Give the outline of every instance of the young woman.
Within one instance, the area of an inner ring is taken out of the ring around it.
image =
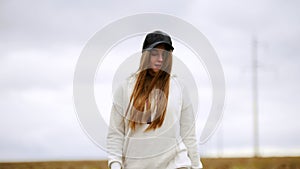
[[[192,106],[185,88],[174,75],[171,75],[172,63],[172,52],[174,49],[170,36],[161,31],[156,31],[146,35],[143,45],[143,50],[138,71],[127,79],[115,92],[107,138],[107,147],[109,156],[108,163],[109,168],[114,169],[165,169],[188,168],[198,169],[202,167],[197,150],[197,140],[195,134],[195,118]]]

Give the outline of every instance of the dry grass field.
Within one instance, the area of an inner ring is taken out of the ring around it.
[[[202,161],[205,169],[300,169],[300,157],[276,157],[271,158],[203,158]],[[107,169],[107,161],[53,161],[48,162],[26,162],[0,163],[0,169]]]

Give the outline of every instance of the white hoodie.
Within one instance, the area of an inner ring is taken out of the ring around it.
[[[148,125],[148,124],[137,125],[134,132],[128,125],[128,119],[124,118],[131,94],[136,80],[135,75],[133,75],[124,83],[118,88],[114,94],[114,102],[112,108],[108,133],[107,137],[108,161],[109,168],[138,169],[173,169],[183,167],[190,167],[194,169],[199,169],[203,167],[198,153],[197,141],[195,133],[195,116],[192,105],[189,99],[187,91],[185,89],[175,76],[171,76],[167,110],[166,111],[166,115],[162,126],[154,130],[144,132]]]

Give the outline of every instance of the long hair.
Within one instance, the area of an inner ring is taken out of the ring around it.
[[[128,124],[130,128],[134,130],[137,125],[148,123],[149,125],[145,131],[154,130],[162,126],[166,113],[167,106],[169,93],[170,79],[170,75],[172,67],[172,52],[164,51],[163,58],[163,63],[161,69],[155,73],[150,67],[151,51],[145,50],[142,54],[138,71],[136,75],[136,79],[135,83],[126,112],[126,116],[129,120]],[[130,117],[127,117],[128,113]]]

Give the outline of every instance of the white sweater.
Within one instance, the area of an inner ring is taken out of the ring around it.
[[[171,169],[183,167],[190,167],[194,169],[199,169],[203,167],[198,153],[196,134],[195,136],[195,115],[187,92],[183,86],[175,76],[171,76],[167,110],[163,125],[158,129],[145,132],[143,131],[147,128],[148,124],[138,125],[133,132],[128,125],[128,121],[125,117],[125,112],[129,103],[130,96],[136,80],[134,74],[124,83],[118,88],[114,94],[114,99],[111,114],[108,135],[107,135],[108,163],[109,168],[116,169],[142,169]]]

